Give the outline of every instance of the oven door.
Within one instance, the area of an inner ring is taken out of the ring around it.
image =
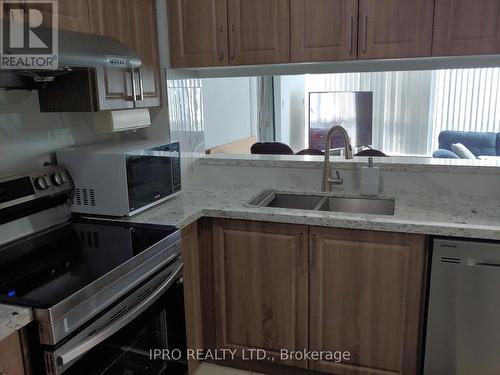
[[[182,282],[182,262],[180,259],[137,288],[130,294],[111,308],[72,339],[54,350],[45,350],[44,356],[45,364],[45,374],[50,375],[176,375],[186,374],[187,369],[185,357],[186,350]],[[155,349],[168,350],[172,355],[154,360]]]
[[[180,181],[179,172],[180,154],[178,149],[174,143],[173,145],[166,145],[144,150],[136,151],[126,155],[126,161],[127,181],[129,204],[129,212],[134,213],[168,197],[175,192],[180,191]]]

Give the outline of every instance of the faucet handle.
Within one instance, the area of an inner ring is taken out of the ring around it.
[[[337,185],[342,185],[344,181],[342,177],[340,175],[339,171],[336,171],[336,179],[328,179],[328,181],[330,184]]]

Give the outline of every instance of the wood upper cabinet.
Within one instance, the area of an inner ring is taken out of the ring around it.
[[[89,0],[90,8],[90,14],[91,32],[98,35],[107,36],[113,38],[127,46],[132,46],[132,30],[130,26],[130,7],[128,1],[118,0]],[[134,108],[134,103],[132,79],[132,73],[130,69],[110,68],[96,68],[96,78],[98,89],[99,110],[129,109]]]
[[[493,0],[469,1],[471,0],[436,0],[434,33],[433,42],[433,56],[454,55],[495,54],[500,53],[500,2]]]
[[[358,0],[290,0],[291,62],[331,61],[340,60],[355,60],[357,55],[358,13]]]
[[[24,375],[25,373],[22,350],[21,345],[19,333],[15,332],[9,336],[4,339],[0,341],[0,374],[5,375]]]
[[[91,32],[113,38],[125,45],[138,55],[142,62],[141,68],[136,70],[116,68],[97,68],[96,72],[99,97],[99,110],[105,110],[122,109],[157,106],[161,105],[161,89],[157,34],[156,11],[154,0],[90,0],[90,14]]]
[[[142,66],[138,69],[135,76],[137,89],[139,96],[135,106],[140,108],[143,107],[152,107],[161,105],[161,96],[160,67],[158,45],[158,38],[155,0],[129,0],[132,34],[132,38],[130,48],[141,58]]]
[[[228,16],[230,64],[235,65],[269,64],[289,62],[289,22],[290,0],[228,0]]]
[[[79,32],[86,33],[90,32],[89,4],[88,0],[58,0],[59,27],[60,29]]]
[[[86,33],[90,33],[89,8],[89,0],[58,0],[58,25],[59,29],[64,30]],[[43,4],[36,4],[37,8],[42,8],[42,13],[44,17],[44,25],[52,25],[49,21],[52,14],[47,5]],[[28,8],[31,4],[27,4]]]
[[[424,290],[425,250],[425,236],[416,235],[322,228],[310,228],[310,320],[309,349],[313,351],[328,350],[346,350],[351,352],[352,360],[344,363],[321,361],[310,361],[310,367],[315,370],[340,375],[354,374],[359,375],[381,375],[392,374],[417,375],[419,366],[420,339]]]
[[[218,348],[240,349],[257,348],[266,349],[268,356],[275,356],[278,362],[280,349],[303,350],[307,347],[308,294],[307,227],[294,225],[226,220],[214,220],[213,231],[214,273],[216,343]],[[305,367],[308,363],[295,361],[294,366]]]
[[[168,10],[170,47],[170,60],[172,68],[228,65],[227,15],[227,5],[226,0],[168,0]]]
[[[359,32],[358,59],[400,58],[431,56],[434,5],[434,0],[359,0]]]

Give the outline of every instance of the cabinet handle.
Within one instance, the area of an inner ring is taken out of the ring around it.
[[[133,100],[135,104],[137,100],[137,90],[135,80],[135,69],[133,68],[131,68],[131,74],[132,86],[132,90]]]
[[[363,47],[363,52],[366,52],[367,50],[367,43],[368,25],[368,16],[366,13],[364,16],[364,30]]]
[[[219,32],[218,44],[219,52],[219,58],[220,62],[223,62],[224,58],[223,40],[224,26],[222,25],[220,25]]]
[[[348,35],[349,41],[349,54],[352,54],[353,50],[353,16],[350,16],[349,19],[349,27],[348,31],[349,37]]]
[[[303,233],[300,233],[299,236],[299,263],[302,267],[304,264],[304,251],[303,240],[304,236]]]
[[[236,56],[236,55],[233,43],[231,43],[231,50],[232,48],[231,55],[231,60],[235,60]],[[231,24],[231,32],[233,35],[232,40],[234,43],[234,36],[236,29],[235,24]]]
[[[138,72],[139,86],[140,91],[139,92],[139,100],[142,101],[144,100],[144,89],[142,73],[141,68],[138,68]]]

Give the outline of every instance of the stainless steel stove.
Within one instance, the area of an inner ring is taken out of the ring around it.
[[[186,370],[185,361],[153,361],[148,357],[151,349],[178,349],[185,354],[185,340],[182,283],[182,262],[179,230],[173,227],[134,224],[103,219],[91,219],[72,216],[69,209],[73,189],[70,177],[62,167],[53,166],[0,179],[0,303],[28,306],[34,309],[35,322],[22,331],[25,349],[28,353],[26,360],[28,373],[48,375],[61,374],[184,374]]]

